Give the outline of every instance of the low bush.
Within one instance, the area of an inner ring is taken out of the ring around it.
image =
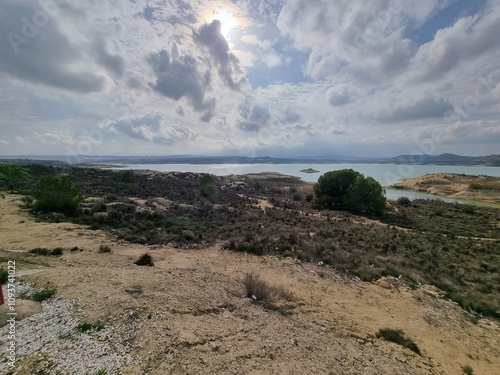
[[[139,257],[139,258],[134,264],[141,266],[154,266],[154,262],[152,256],[147,253],[144,254]]]
[[[271,306],[276,302],[280,300],[290,301],[294,299],[293,293],[281,287],[269,284],[268,282],[264,280],[258,275],[254,273],[246,273],[241,281],[245,290],[245,295],[247,298],[251,298],[255,301],[262,302],[266,305]]]
[[[473,368],[469,365],[464,365],[463,367],[462,365],[462,370],[464,374],[469,375],[473,375],[474,373]]]
[[[76,330],[76,331],[80,333],[95,332],[99,331],[103,329],[104,329],[104,325],[102,322],[98,321],[93,323],[87,322],[83,322],[77,325]]]
[[[112,251],[110,247],[104,244],[101,244],[99,248],[99,253],[111,253]]]
[[[404,196],[400,197],[397,200],[398,203],[403,206],[407,206],[411,205],[411,201],[408,197]]]
[[[38,302],[41,302],[50,298],[54,296],[56,292],[56,288],[45,288],[35,292],[31,295],[31,299]]]
[[[50,250],[46,248],[36,248],[29,250],[29,253],[45,256],[59,256],[63,254],[63,248],[59,247],[58,247],[51,250]]]
[[[411,350],[419,355],[421,355],[420,349],[415,342],[411,339],[406,337],[403,331],[394,329],[387,328],[381,329],[377,332],[376,336],[379,338],[383,338],[384,340],[396,343],[402,346]]]

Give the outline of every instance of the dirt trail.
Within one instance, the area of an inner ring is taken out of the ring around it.
[[[437,297],[437,292],[428,285],[414,291],[392,280],[382,280],[377,283],[356,282],[332,269],[269,256],[261,257],[226,251],[217,246],[202,250],[181,250],[168,247],[151,247],[115,241],[112,237],[101,231],[92,231],[76,225],[34,222],[19,206],[19,197],[9,196],[0,202],[0,249],[25,250],[37,247],[78,247],[80,251],[66,251],[62,257],[49,260],[39,257],[48,264],[42,271],[21,277],[38,285],[53,284],[57,289],[57,296],[73,301],[85,312],[87,320],[102,320],[108,324],[124,324],[118,317],[126,311],[141,323],[141,329],[133,334],[129,346],[135,363],[122,370],[124,374],[410,374],[462,374],[462,365],[470,365],[476,375],[497,374],[500,367],[500,328],[496,322],[484,319],[473,325],[470,316],[453,303]],[[246,298],[240,281],[244,274],[254,271],[264,279],[293,292],[296,297],[293,308],[284,314],[266,309]],[[422,357],[400,346],[373,337],[380,328],[402,329],[421,349]],[[20,359],[18,374],[31,374],[35,367],[34,354]],[[154,257],[155,267],[138,267],[132,263],[146,251]],[[99,244],[107,244],[113,249],[111,254],[98,253]],[[22,271],[42,266],[23,263]],[[9,252],[1,251],[2,259],[9,258]]]

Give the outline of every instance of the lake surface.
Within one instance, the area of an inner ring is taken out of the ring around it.
[[[384,186],[393,184],[404,178],[410,178],[432,173],[451,173],[473,175],[483,175],[500,177],[500,167],[468,166],[415,165],[395,164],[349,164],[344,164],[135,164],[117,165],[115,169],[122,169],[151,170],[165,172],[170,172],[174,171],[183,172],[208,173],[219,176],[266,172],[275,172],[300,177],[303,181],[314,182],[325,172],[349,168],[368,176],[372,177]],[[452,199],[440,198],[433,195],[387,188],[387,199],[396,199],[402,196],[406,196],[411,199],[439,199],[451,202],[458,201]],[[299,171],[310,168],[320,171],[318,173],[303,173]]]

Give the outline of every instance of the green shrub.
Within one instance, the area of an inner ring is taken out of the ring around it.
[[[133,172],[134,171],[126,171],[121,174],[121,178],[122,182],[131,183],[135,182],[135,176]]]
[[[35,209],[45,212],[58,212],[66,214],[74,214],[78,209],[83,197],[80,192],[79,186],[72,183],[68,177],[60,175],[62,176],[42,176],[33,190],[32,194],[35,199]]]
[[[382,338],[387,341],[391,341],[411,350],[419,355],[421,355],[420,349],[414,341],[406,337],[403,331],[389,328],[385,328],[378,331],[376,335],[378,338]]]
[[[108,375],[108,373],[106,369],[101,369],[97,371],[95,375]]]
[[[217,186],[215,180],[215,179],[212,175],[206,174],[202,177],[199,187],[199,189],[203,196],[210,198],[216,195],[217,193]]]
[[[473,375],[474,371],[473,373],[473,368],[469,365],[464,365],[463,367],[462,365],[462,370],[464,374],[469,375]]]
[[[154,266],[154,262],[152,256],[147,253],[144,254],[139,257],[139,258],[134,264],[141,266]]]
[[[404,196],[402,196],[397,199],[397,201],[398,203],[403,206],[407,206],[411,205],[411,201],[408,197]]]
[[[54,296],[56,292],[56,288],[45,288],[35,292],[31,295],[31,299],[38,302],[41,302],[50,298]]]
[[[293,199],[296,201],[301,201],[302,199],[302,194],[298,192],[295,192],[293,195]]]
[[[310,193],[306,195],[306,201],[309,202],[313,201],[314,197],[314,194]]]
[[[76,331],[80,333],[95,332],[104,329],[104,325],[102,322],[98,321],[94,323],[84,322],[83,322],[77,325],[76,330]]]
[[[99,253],[111,253],[112,251],[110,247],[104,244],[101,244],[99,247]]]

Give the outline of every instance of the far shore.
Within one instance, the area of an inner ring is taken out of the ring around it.
[[[447,173],[441,173],[437,174],[428,174],[413,178],[405,178],[398,182],[387,187],[394,189],[398,189],[422,193],[431,194],[443,197],[483,203],[489,206],[500,208],[500,177],[480,176],[467,175]]]

